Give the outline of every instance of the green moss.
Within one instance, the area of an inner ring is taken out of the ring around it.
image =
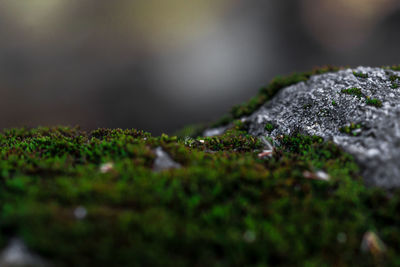
[[[253,151],[256,149],[261,149],[263,146],[260,140],[250,135],[246,132],[240,129],[243,127],[243,123],[236,120],[234,128],[230,129],[224,134],[220,136],[206,137],[198,137],[195,143],[191,143],[191,147],[203,150],[220,151],[235,151],[248,152]]]
[[[359,78],[365,78],[363,79],[368,78],[368,74],[361,73],[353,72],[353,75]]]
[[[336,101],[332,101],[332,105],[335,106],[337,106],[338,105]]]
[[[345,133],[349,135],[355,136],[359,136],[361,133],[362,125],[358,123],[359,124],[353,123],[352,123],[349,125],[344,126],[339,129],[340,132]]]
[[[359,98],[365,98],[365,102],[367,105],[371,105],[379,108],[383,105],[381,101],[377,99],[371,98],[370,97],[363,94],[360,88],[353,87],[355,88],[343,89],[341,90],[341,94],[342,93],[350,95],[353,95]]]
[[[276,129],[276,125],[275,125],[271,123],[267,123],[265,126],[265,130],[268,130],[266,131],[271,132],[275,129]]]
[[[353,87],[355,88],[342,89],[341,92],[342,93],[350,95],[358,96],[356,97],[360,98],[364,97],[364,94],[362,93],[360,88],[359,88]]]
[[[394,81],[400,80],[400,77],[396,75],[391,75],[389,78],[391,82],[396,82]]]
[[[366,103],[367,105],[371,105],[379,108],[382,107],[382,102],[380,100],[371,98],[366,98]]]
[[[400,77],[397,75],[390,75],[389,78],[391,82],[391,88],[396,89],[400,87]]]
[[[394,65],[390,67],[389,68],[395,71],[400,71],[400,65]]]
[[[34,250],[57,266],[193,266],[306,265],[373,266],[379,259],[382,265],[394,265],[399,261],[400,217],[396,211],[400,204],[400,192],[394,190],[389,197],[384,191],[365,187],[359,175],[359,168],[352,157],[330,142],[326,142],[320,137],[295,134],[278,138],[280,145],[275,148],[272,157],[261,159],[257,155],[264,147],[259,140],[247,134],[243,123],[236,121],[231,129],[223,135],[209,138],[181,139],[165,135],[154,137],[142,131],[101,129],[87,133],[77,128],[47,128],[6,130],[0,136],[0,246],[4,247],[10,237],[19,236]],[[360,245],[364,232],[374,230],[388,247],[386,258],[381,259],[374,255],[361,253]],[[156,156],[153,151],[159,145],[183,168],[157,172],[151,171]],[[312,173],[323,169],[330,177],[329,181],[308,179],[306,173]],[[80,220],[73,215],[77,206],[87,209],[87,216]],[[113,162],[113,166],[108,172],[101,171],[102,163]]]

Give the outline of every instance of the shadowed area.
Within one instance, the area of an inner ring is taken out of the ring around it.
[[[95,0],[83,1],[41,0],[21,1],[5,0],[0,2],[0,33],[3,37],[0,46],[0,128],[8,127],[48,125],[80,125],[86,129],[101,127],[141,128],[155,133],[172,132],[186,124],[214,120],[229,110],[230,106],[243,102],[252,96],[275,75],[309,69],[317,65],[369,65],[373,66],[390,65],[400,62],[400,55],[397,51],[400,40],[398,33],[400,12],[398,0],[342,1],[325,0],[321,1],[298,0],[289,2],[265,1],[258,3],[242,0],[199,0],[187,1],[179,0],[163,1],[157,0],[117,1]]]

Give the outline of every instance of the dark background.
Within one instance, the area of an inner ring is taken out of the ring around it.
[[[259,88],[276,75],[308,70],[315,66],[328,64],[357,66],[362,65],[376,66],[400,64],[400,0],[292,0],[288,1],[208,0],[34,0],[25,1],[1,0],[0,8],[0,128],[27,126],[80,125],[86,130],[99,127],[140,128],[156,134],[163,132],[170,133],[189,123],[205,122],[217,119],[234,105],[243,102],[256,94]]]

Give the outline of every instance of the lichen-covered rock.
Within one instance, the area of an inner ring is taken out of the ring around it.
[[[320,136],[327,140],[332,140],[354,156],[363,168],[363,175],[367,184],[388,188],[400,187],[400,165],[398,161],[400,157],[400,72],[388,69],[363,67],[359,67],[355,69],[347,69],[336,72],[313,76],[307,82],[301,82],[283,89],[272,99],[247,118],[250,134],[257,136],[267,136],[276,137],[282,134],[286,135],[295,132]]]

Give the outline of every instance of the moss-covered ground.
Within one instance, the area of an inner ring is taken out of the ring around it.
[[[55,128],[17,129],[5,131],[0,135],[1,175],[0,198],[0,243],[4,248],[8,239],[15,236],[21,237],[30,248],[58,266],[249,266],[284,265],[335,266],[399,264],[400,220],[400,192],[387,193],[383,190],[365,187],[358,174],[359,168],[352,158],[333,144],[318,137],[310,137],[297,134],[281,137],[272,157],[258,158],[263,146],[261,141],[246,134],[245,126],[237,121],[234,127],[222,136],[192,139],[163,136],[155,137],[142,131],[101,129],[88,133],[75,128]],[[155,157],[153,150],[160,145],[182,168],[156,172],[152,170]],[[368,231],[376,232],[386,245],[386,251],[362,252],[360,248],[363,236]],[[330,181],[310,179],[311,174],[321,170],[330,175]],[[77,208],[87,210],[87,217],[75,215]],[[102,167],[104,163],[114,163],[105,171]]]
[[[192,138],[184,137],[154,136],[139,130],[101,129],[86,133],[78,128],[45,128],[4,130],[0,135],[0,247],[5,247],[10,238],[19,237],[34,251],[56,266],[334,266],[359,266],[400,265],[400,191],[366,187],[359,174],[360,168],[352,157],[333,144],[315,136],[305,136],[295,133],[290,136],[281,136],[271,156],[265,156],[263,142],[247,134],[245,125],[236,120],[231,129],[221,136]],[[183,167],[159,172],[153,171],[156,147],[160,147]],[[291,83],[279,79],[264,91],[264,101],[280,87]],[[262,102],[247,104],[237,109],[238,114],[246,114]]]

